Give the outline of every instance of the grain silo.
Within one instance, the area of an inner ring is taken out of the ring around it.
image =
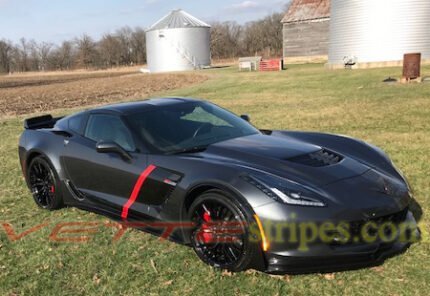
[[[147,50],[147,59],[149,71],[153,73],[162,72],[184,71],[204,68],[210,66],[211,62],[210,43],[210,26],[204,22],[194,17],[182,10],[175,10],[160,20],[147,30],[146,34]]]
[[[365,67],[399,65],[405,53],[421,52],[423,59],[430,59],[430,0],[332,0],[331,9],[330,39],[329,50],[329,68],[343,67],[347,63],[355,63],[359,67]]]

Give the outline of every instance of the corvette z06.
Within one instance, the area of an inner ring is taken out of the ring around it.
[[[106,106],[82,112],[62,118],[54,118],[50,115],[27,119],[24,124],[25,129],[19,141],[19,157],[25,179],[37,205],[45,210],[54,210],[67,206],[98,213],[159,236],[164,233],[156,223],[171,223],[170,240],[192,247],[204,262],[215,267],[239,272],[251,268],[271,273],[302,273],[357,268],[381,263],[387,258],[404,251],[420,234],[410,208],[413,198],[406,179],[381,149],[359,140],[343,136],[311,132],[260,130],[251,125],[247,115],[239,117],[209,102],[183,98],[165,98]]]

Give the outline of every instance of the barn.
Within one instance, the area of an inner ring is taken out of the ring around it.
[[[307,60],[320,58],[326,60],[328,55],[330,23],[330,0],[293,0],[287,12],[282,21],[283,25],[283,50],[284,60],[297,59],[302,59]]]

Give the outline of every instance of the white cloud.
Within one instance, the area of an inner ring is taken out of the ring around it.
[[[259,2],[248,0],[242,1],[244,2],[234,4],[227,8],[229,9],[229,10],[238,12],[242,11],[253,10],[258,8],[262,6],[258,3]]]

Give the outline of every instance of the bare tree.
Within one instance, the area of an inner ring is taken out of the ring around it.
[[[137,27],[132,34],[131,38],[131,42],[132,58],[133,62],[137,64],[142,64],[146,63],[146,37],[145,30],[139,27]]]
[[[120,43],[121,59],[121,63],[124,65],[131,65],[132,63],[132,40],[133,32],[131,28],[129,27],[124,27],[116,31],[116,35]]]
[[[282,55],[283,38],[282,33],[282,26],[281,21],[283,17],[283,13],[275,13],[260,20],[248,23],[246,25],[237,27],[232,25],[228,22],[214,25],[212,29],[212,49],[215,56],[224,57],[237,56],[238,54],[247,55],[262,55],[268,57],[278,57]]]
[[[11,55],[13,47],[11,43],[9,41],[1,40],[0,41],[0,72],[7,73],[11,72],[11,67],[12,57]]]
[[[212,56],[216,58],[230,58],[238,56],[241,50],[240,41],[242,30],[241,26],[234,22],[225,22],[221,23],[212,23],[211,40],[211,46]]]
[[[51,50],[53,48],[53,44],[44,42],[43,42],[38,45],[38,52],[40,61],[39,70],[43,71],[47,70],[50,56]]]
[[[239,55],[262,55],[268,57],[278,57],[282,55],[283,38],[282,33],[282,26],[281,21],[285,12],[271,14],[260,20],[248,23],[244,25],[239,25],[234,22],[213,23],[211,31],[211,44],[212,56],[215,58],[227,58],[236,57]],[[288,9],[290,2],[283,8]]]
[[[57,60],[57,67],[62,70],[70,70],[74,65],[76,63],[75,58],[73,43],[69,41],[64,41],[60,47],[56,50]]]
[[[93,66],[95,66],[97,58],[97,54],[96,45],[92,38],[85,34],[75,40],[75,41],[77,45],[79,63],[87,69]]]
[[[270,50],[269,51],[270,56],[282,56],[283,42],[283,26],[281,22],[283,18],[284,14],[282,13],[275,13],[263,19],[261,23],[264,28],[264,32],[265,48]]]
[[[29,57],[28,55],[29,63],[29,67],[31,71],[39,71],[40,69],[40,61],[39,50],[39,46],[35,40],[31,40],[28,42],[29,52]]]
[[[105,34],[99,43],[99,47],[100,57],[104,65],[108,67],[117,66],[119,66],[121,61],[121,43],[117,37],[110,34]]]
[[[24,38],[20,39],[19,45],[14,48],[14,52],[13,53],[14,57],[14,61],[18,71],[25,72],[30,70],[30,66],[29,57],[31,49],[30,43]]]

